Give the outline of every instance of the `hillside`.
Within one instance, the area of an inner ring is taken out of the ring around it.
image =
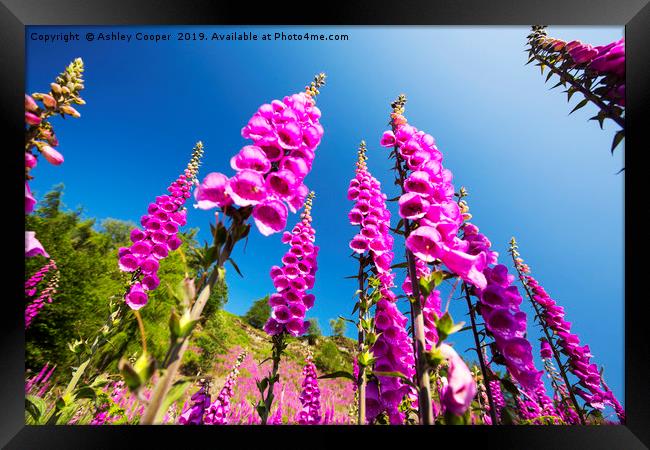
[[[255,381],[264,377],[271,368],[271,361],[265,361],[271,353],[271,347],[268,335],[263,331],[251,326],[240,317],[220,309],[217,313],[221,334],[210,334],[214,339],[210,348],[194,347],[187,352],[182,372],[190,376],[202,360],[210,360],[213,365],[199,376],[211,380],[211,392],[214,398],[222,387],[238,355],[243,352],[248,353],[242,364],[232,400],[231,415],[232,423],[257,423],[258,418],[252,406],[259,398]],[[286,352],[280,365],[280,380],[273,391],[276,397],[274,413],[278,421],[282,416],[282,423],[292,422],[301,406],[299,400],[303,378],[301,371],[308,353],[312,352],[319,375],[341,370],[352,371],[352,359],[356,341],[343,337],[320,337],[310,346],[306,338],[289,338]],[[353,385],[348,379],[321,379],[319,382],[323,414],[329,423],[348,423],[349,410],[354,397]],[[209,321],[202,329],[197,330],[199,344],[205,342],[211,326]],[[186,399],[197,389],[193,386],[185,396]],[[187,402],[182,409],[187,408]]]

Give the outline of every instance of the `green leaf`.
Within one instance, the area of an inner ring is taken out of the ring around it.
[[[75,371],[71,380],[62,395],[70,394],[75,388],[80,379],[89,363],[90,363],[90,358],[81,364]]]
[[[59,413],[56,420],[56,425],[64,425],[68,423],[72,418],[78,409],[79,405],[72,403],[72,404],[65,406]]]
[[[47,407],[45,400],[40,397],[33,395],[27,395],[25,398],[25,409],[31,416],[34,420],[36,424],[39,424],[41,419],[44,415],[46,411]]]
[[[587,100],[586,98],[581,101],[573,108],[569,114],[569,115],[581,108],[585,106],[588,102],[588,98]]]
[[[235,269],[238,274],[243,278],[243,276],[240,270],[235,262],[232,258],[228,258],[228,260],[232,265]]]
[[[568,95],[567,101],[570,101],[571,98],[574,93],[578,91],[575,88],[571,87],[566,91],[567,93],[567,97]]]
[[[441,341],[445,339],[450,335],[459,331],[463,328],[465,322],[454,323],[452,318],[448,311],[439,318],[433,318],[439,335],[439,340]]]
[[[355,377],[350,372],[344,371],[338,371],[332,373],[320,376],[319,379],[340,378],[345,378],[349,379],[353,381],[357,381]]]
[[[179,380],[172,386],[163,401],[161,407],[158,412],[155,422],[160,423],[165,414],[173,403],[180,399],[185,393],[191,384],[191,382],[187,380]]]
[[[408,384],[408,385],[417,389],[417,385],[414,384],[410,379],[400,372],[396,371],[373,371],[372,373],[377,376],[383,376],[400,378],[404,383]]]
[[[519,389],[516,386],[513,382],[508,379],[501,379],[500,382],[504,389],[511,393],[515,397],[520,395]]]
[[[548,82],[548,81],[551,77],[553,74],[552,70],[551,72],[550,70],[545,80],[545,83]]]
[[[624,130],[620,130],[615,134],[612,144],[611,151],[612,155],[615,149],[625,137],[625,132]]]
[[[86,398],[92,400],[94,400],[97,396],[95,389],[94,389],[89,386],[84,386],[82,387],[81,387],[75,391],[75,398],[77,399],[81,399]]]

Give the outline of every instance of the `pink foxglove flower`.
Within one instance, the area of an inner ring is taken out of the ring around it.
[[[441,393],[441,403],[445,411],[458,415],[462,415],[469,408],[471,403],[477,392],[477,386],[471,372],[463,360],[452,347],[442,342],[440,346],[442,353],[448,362],[447,376],[443,383],[443,387]]]
[[[130,285],[125,295],[125,300],[130,309],[137,310],[145,306],[148,301],[147,291],[154,290],[159,284],[157,273],[159,266],[159,261],[181,245],[181,241],[178,236],[180,227],[186,224],[186,209],[182,206],[191,195],[191,186],[196,183],[196,175],[203,152],[203,146],[200,141],[194,149],[192,157],[185,171],[168,187],[169,195],[157,196],[155,202],[150,204],[146,215],[142,216],[141,223],[143,229],[137,228],[131,232],[132,246],[125,248],[121,248],[118,253],[118,265],[121,271],[133,273]]]
[[[238,357],[235,364],[227,377],[224,385],[214,402],[207,407],[203,423],[207,425],[223,425],[228,424],[230,409],[230,401],[234,394],[234,389],[239,373],[239,368],[246,356],[246,352],[242,352]]]
[[[390,221],[391,215],[386,204],[387,197],[381,190],[381,184],[370,172],[366,164],[366,147],[363,141],[360,147],[355,177],[349,182],[348,199],[356,202],[349,215],[351,225],[360,225],[359,233],[350,241],[350,248],[359,255],[368,252],[372,258],[381,296],[376,306],[375,315],[375,326],[379,335],[371,350],[376,359],[374,367],[376,371],[389,372],[400,372],[410,379],[414,374],[414,362],[412,342],[406,331],[407,318],[400,312],[396,305],[397,298],[393,291],[395,275],[392,273],[391,266],[394,256],[393,251],[393,238],[390,232]],[[387,413],[392,424],[403,424],[405,414],[399,410],[399,405],[410,388],[400,378],[378,375],[379,385],[372,379],[368,384],[366,392],[366,420],[371,421],[383,411]]]
[[[202,380],[201,385],[198,391],[192,395],[191,399],[192,403],[191,407],[182,413],[179,417],[178,423],[182,425],[202,425],[205,412],[210,404],[210,395],[208,387],[208,383]]]
[[[27,258],[39,255],[49,258],[49,254],[45,250],[41,244],[36,237],[35,232],[31,231],[25,231],[25,257]]]
[[[304,202],[309,191],[303,181],[311,170],[315,156],[315,152],[323,136],[323,128],[319,121],[321,113],[315,104],[316,89],[324,84],[324,74],[320,74],[305,93],[299,93],[261,105],[241,132],[243,137],[252,141],[231,158],[230,165],[238,173],[229,179],[223,174],[211,173],[195,191],[196,207],[203,209],[222,208],[232,205],[243,208],[253,207],[252,215],[257,228],[265,236],[282,231],[286,226],[288,211],[296,212]]]
[[[315,366],[310,355],[308,357],[303,372],[304,379],[302,383],[302,391],[299,398],[302,405],[302,408],[298,415],[298,423],[302,425],[309,425],[320,424],[322,420],[320,398],[321,394],[318,384],[318,377]]]
[[[602,379],[597,365],[590,361],[593,356],[588,345],[581,346],[579,337],[571,331],[571,323],[565,320],[565,313],[564,308],[558,305],[530,273],[530,268],[524,264],[522,258],[514,258],[519,255],[515,250],[513,254],[515,265],[519,272],[521,281],[530,293],[530,299],[542,313],[540,318],[542,325],[548,327],[554,334],[556,343],[569,358],[568,370],[577,377],[579,383],[586,391],[578,388],[573,391],[594,408],[603,410],[605,402],[613,406],[618,402],[611,393],[607,393],[601,385]],[[542,341],[542,350],[548,357],[552,356],[552,344],[547,341]],[[624,415],[624,411],[621,415],[617,413],[620,419]],[[511,244],[516,245],[513,240]]]
[[[304,211],[301,215],[301,221],[289,232],[285,232],[282,237],[282,243],[290,244],[290,248],[282,259],[283,267],[275,266],[271,268],[270,275],[277,292],[270,296],[269,303],[272,309],[271,316],[265,324],[264,329],[269,335],[276,335],[285,332],[293,336],[298,336],[306,332],[309,326],[309,322],[305,320],[306,311],[313,307],[315,299],[312,293],[307,295],[306,291],[313,288],[317,266],[317,256],[319,247],[314,245],[315,237],[315,230],[312,225],[311,211],[313,192],[307,198]]]
[[[406,239],[406,246],[417,258],[427,262],[442,261],[448,268],[466,281],[479,288],[484,288],[486,282],[482,272],[487,263],[484,257],[467,254],[465,246],[456,236],[463,222],[463,218],[454,199],[455,188],[451,182],[452,176],[450,171],[441,166],[442,155],[436,145],[433,137],[406,123],[406,119],[401,114],[393,113],[393,122],[395,131],[385,131],[379,144],[385,147],[396,147],[398,154],[406,163],[406,167],[410,172],[404,182],[405,193],[399,198],[399,213],[402,218],[412,220],[417,226]]]

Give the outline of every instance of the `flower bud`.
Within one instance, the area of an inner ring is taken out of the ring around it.
[[[61,165],[64,161],[64,157],[55,149],[48,145],[43,145],[38,148],[42,154],[48,162],[54,165]]]
[[[51,96],[47,94],[43,94],[41,97],[41,100],[46,107],[52,109],[56,107],[57,103],[55,99]]]
[[[62,89],[60,85],[56,83],[51,83],[50,85],[52,93],[59,94],[59,96],[62,92]]]
[[[35,156],[31,153],[29,152],[25,152],[25,164],[27,168],[34,168],[37,164],[37,160]]]
[[[80,113],[74,108],[70,106],[66,105],[62,105],[59,109],[60,109],[60,111],[64,113],[72,116],[76,118],[80,117]]]
[[[38,106],[32,97],[28,95],[25,95],[25,107],[26,111],[34,112],[38,110]]]
[[[41,117],[33,113],[25,111],[25,122],[30,125],[39,125],[41,122]]]

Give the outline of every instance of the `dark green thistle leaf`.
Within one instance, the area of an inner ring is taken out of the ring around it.
[[[581,101],[573,108],[569,114],[569,115],[581,108],[585,106],[588,102],[588,98],[587,100],[586,98]]]
[[[620,130],[615,134],[612,144],[611,151],[612,155],[615,149],[625,137],[625,132],[624,130]]]

